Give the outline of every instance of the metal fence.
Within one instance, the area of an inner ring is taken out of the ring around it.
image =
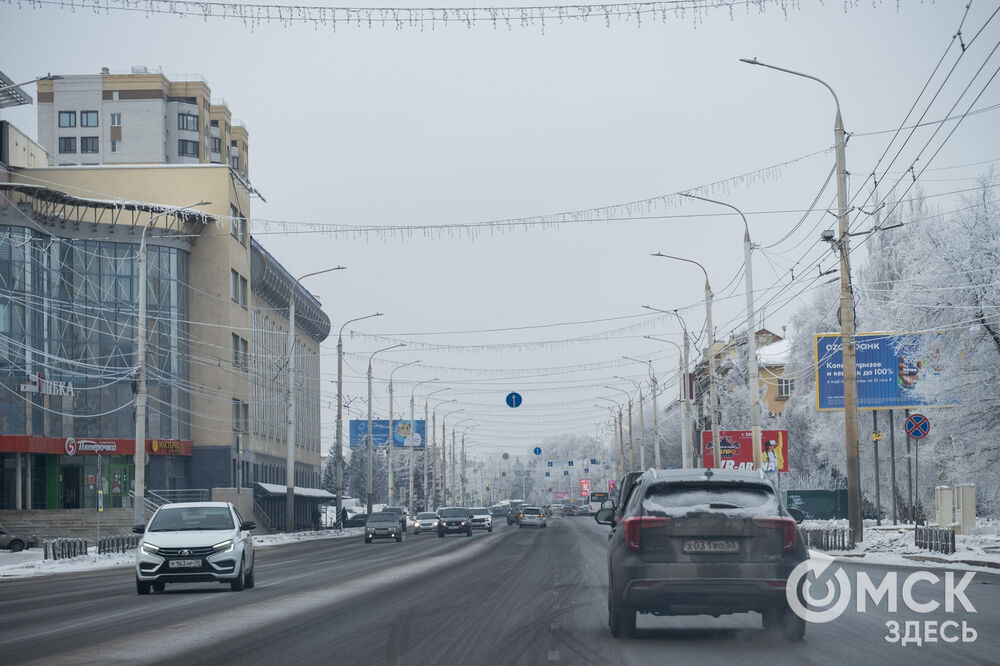
[[[807,548],[815,548],[821,550],[850,550],[854,549],[855,545],[853,534],[853,530],[849,528],[816,528],[812,529],[802,529],[801,532]]]
[[[58,539],[45,540],[43,544],[45,560],[52,560],[67,559],[87,554],[87,540],[80,538],[56,538]]]
[[[915,542],[915,546],[935,551],[950,554],[955,552],[955,530],[950,528],[932,528],[916,526],[914,530]]]
[[[103,537],[98,540],[98,554],[109,553],[124,553],[135,549],[143,535],[135,534],[128,535],[116,535]]]

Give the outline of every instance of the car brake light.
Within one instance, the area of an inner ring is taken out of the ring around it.
[[[665,526],[670,519],[666,517],[647,516],[627,517],[624,522],[625,526],[625,538],[627,548],[634,551],[640,551],[640,532],[642,529]]]
[[[792,550],[796,547],[797,541],[797,525],[794,519],[790,517],[768,517],[764,518],[753,518],[753,524],[760,527],[779,528],[782,530],[782,551],[788,551]]]

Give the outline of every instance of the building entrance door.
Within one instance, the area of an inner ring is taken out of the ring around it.
[[[62,501],[62,508],[67,509],[75,509],[83,507],[82,487],[83,466],[64,466],[61,471],[62,481],[61,491]]]
[[[105,498],[106,505],[113,508],[127,507],[131,505],[129,496],[130,488],[129,481],[130,469],[130,465],[119,463],[110,463],[108,471],[108,478],[107,494]]]

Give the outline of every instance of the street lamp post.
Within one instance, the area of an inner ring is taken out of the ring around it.
[[[425,442],[423,460],[423,495],[424,511],[431,510],[430,506],[433,502],[432,498],[434,493],[432,488],[429,496],[428,489],[428,474],[429,470],[428,455],[433,456],[437,456],[433,446],[435,438],[435,430],[429,416],[429,400],[432,395],[449,390],[447,387],[430,392],[425,398],[425,431],[428,441]],[[431,483],[436,482],[432,480]]]
[[[710,405],[713,451],[713,467],[717,469],[721,467],[720,443],[718,417],[715,376],[716,370],[715,353],[715,338],[712,320],[712,293],[706,269],[698,262],[685,258],[658,253],[654,253],[653,256],[678,260],[697,265],[702,270],[705,277],[706,325],[708,332],[709,356],[709,373]]]
[[[650,378],[652,390],[653,424],[654,452],[654,462],[656,469],[661,469],[659,433],[658,434],[657,381],[653,367],[652,361],[644,361],[626,356],[621,358],[635,362],[648,364]]]
[[[174,214],[196,207],[211,205],[207,200],[178,208],[171,208],[152,215],[142,229],[137,267],[138,291],[136,334],[136,373],[134,470],[133,474],[135,485],[133,496],[133,520],[135,525],[145,524],[145,453],[147,392],[146,369],[146,329],[147,251],[146,236],[149,228],[157,218],[167,214]],[[50,76],[42,78],[60,78]]]
[[[419,360],[397,366],[390,373],[388,386],[389,398],[389,420],[388,425],[389,435],[387,444],[388,448],[388,502],[390,506],[394,505],[394,444],[393,411],[393,382],[392,377],[395,372],[401,368],[418,363]]]
[[[643,336],[648,339],[661,342],[665,342],[678,348],[679,360],[678,374],[680,387],[679,398],[681,405],[682,420],[681,429],[682,468],[691,468],[690,424],[690,399],[687,395],[686,375],[684,366],[687,360],[686,355],[681,355],[681,345],[672,341],[651,336]]]
[[[466,507],[467,503],[467,463],[465,443],[466,434],[476,428],[478,424],[465,429],[462,434],[461,449],[461,466],[462,470],[461,477],[461,504]]]
[[[629,427],[628,425],[629,441],[628,468],[629,471],[634,471],[633,440],[632,433],[632,401],[631,394],[624,390],[609,386],[604,387],[625,394],[628,404],[628,413]]]
[[[448,482],[449,478],[448,471],[447,439],[446,422],[446,418],[451,415],[456,413],[463,412],[465,408],[460,408],[443,414],[442,419],[441,468],[442,466],[441,475],[442,481],[441,485],[442,493],[442,503],[448,505],[449,489]]]
[[[461,497],[460,492],[463,480],[457,476],[456,463],[457,454],[456,453],[456,426],[467,421],[474,420],[470,417],[459,420],[453,424],[452,429],[451,467],[451,473],[452,481],[455,486],[452,490],[456,491],[456,496]]]
[[[340,518],[343,506],[343,445],[342,441],[343,431],[343,347],[342,334],[344,327],[353,322],[369,318],[382,316],[382,313],[377,313],[349,320],[341,326],[338,334],[337,351],[337,409],[335,439],[336,495],[336,519]]]
[[[423,384],[438,381],[437,378],[421,381],[414,385],[411,391],[411,398],[410,405],[411,409],[410,430],[409,465],[408,472],[409,482],[408,487],[407,504],[412,507],[413,503],[414,485],[414,459],[416,448],[415,415],[414,401],[415,392],[418,387]],[[424,442],[425,453],[426,451],[426,442]],[[425,422],[425,436],[426,434],[426,420]]]
[[[368,392],[367,417],[367,485],[366,483],[367,498],[366,502],[368,515],[372,514],[373,504],[373,462],[374,452],[372,426],[372,362],[375,355],[381,352],[405,346],[402,342],[401,343],[377,350],[370,355],[367,370],[367,386]]]
[[[751,428],[752,438],[752,452],[754,469],[761,469],[762,459],[760,413],[761,415],[759,373],[756,346],[756,328],[753,295],[751,242],[747,220],[741,210],[727,203],[682,192],[682,196],[720,205],[730,208],[739,214],[743,222],[745,230],[743,245],[744,249],[748,346],[748,385],[750,397]]]
[[[619,473],[618,478],[620,479],[624,477],[625,458],[624,451],[624,441],[622,421],[622,406],[614,400],[602,396],[598,396],[598,399],[606,400],[611,402],[617,406],[618,410],[618,420],[619,442],[620,453],[619,462]]]
[[[854,311],[849,250],[849,232],[847,216],[847,197],[845,145],[846,141],[839,101],[831,86],[824,81],[814,76],[760,62],[755,59],[739,59],[748,64],[757,65],[816,81],[825,87],[834,98],[836,109],[834,126],[838,199],[838,237],[841,293],[840,310],[842,358],[843,364],[846,465],[849,495],[849,523],[856,541],[863,541],[863,529],[861,511],[857,398],[856,350],[854,336]]]
[[[639,398],[640,428],[639,438],[640,458],[640,469],[646,470],[644,447],[644,400],[640,382],[619,376],[614,377],[632,383],[636,388],[638,392]],[[631,433],[630,435],[630,444],[631,442]]]

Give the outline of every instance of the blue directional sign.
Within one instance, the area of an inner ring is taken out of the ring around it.
[[[584,468],[584,473],[585,473],[589,474],[590,470],[589,466]]]
[[[540,447],[535,447],[533,451],[534,454],[537,455],[541,455],[542,451]]]
[[[574,462],[573,460],[569,460],[567,465],[571,467],[574,466]]]
[[[522,402],[522,397],[519,393],[515,392],[510,392],[506,397],[506,403],[508,407],[515,408],[519,407]]]
[[[553,462],[551,461],[547,461],[546,463],[547,467],[553,467]]]
[[[569,476],[569,472],[568,470],[564,470],[563,475],[565,476]]]
[[[595,458],[591,458],[590,460],[590,464],[594,465],[598,464],[598,460]]]
[[[929,420],[924,416],[920,414],[912,414],[907,419],[905,423],[905,428],[908,435],[913,438],[918,439],[925,437],[929,433],[930,425]]]
[[[545,474],[546,477],[548,477],[552,474],[550,472],[546,471]]]

